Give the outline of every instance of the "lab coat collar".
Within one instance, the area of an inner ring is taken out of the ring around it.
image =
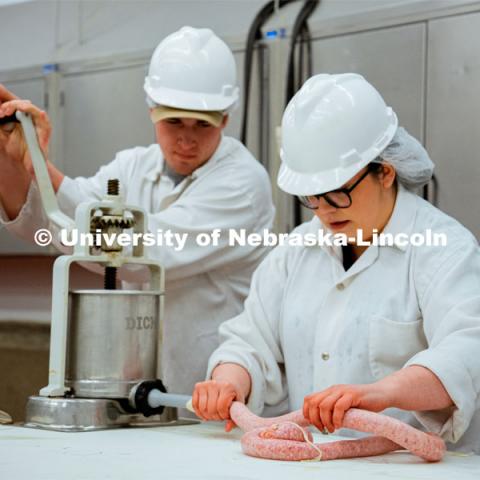
[[[411,236],[416,216],[417,208],[417,195],[409,191],[399,183],[394,207],[391,216],[382,233],[392,235],[395,240],[399,233]],[[341,261],[342,257],[342,249],[338,246],[326,246],[329,253]],[[404,252],[408,247],[401,242],[399,243],[395,242],[391,248],[396,248]],[[320,222],[317,217],[318,223],[318,227],[327,231]],[[390,248],[387,244],[384,248]]]
[[[394,239],[400,234],[405,234],[410,237],[412,233],[418,207],[417,199],[417,195],[409,191],[398,181],[398,187],[396,200],[393,212],[388,222],[383,231],[384,234],[392,235]],[[406,251],[408,247],[401,242],[399,243],[395,242],[392,248],[396,248],[402,251]]]
[[[396,248],[404,252],[409,247],[401,242],[389,247],[387,244],[385,247],[372,244],[365,251],[346,273],[343,267],[343,254],[341,246],[326,246],[325,249],[332,259],[331,265],[333,278],[337,286],[367,268],[375,262],[379,255],[379,248]],[[386,226],[383,231],[383,233],[392,235],[395,240],[397,234],[406,234],[410,236],[412,232],[417,210],[417,206],[416,195],[408,190],[400,184],[398,184],[397,196],[392,214]],[[319,228],[322,228],[322,224],[318,221]]]

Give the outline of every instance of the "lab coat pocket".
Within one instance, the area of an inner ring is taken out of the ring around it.
[[[374,377],[378,380],[396,371],[400,370],[407,361],[417,353],[427,348],[428,346],[423,330],[423,320],[404,322],[393,321],[384,317],[377,316],[372,318],[369,324],[369,361],[371,370]]]

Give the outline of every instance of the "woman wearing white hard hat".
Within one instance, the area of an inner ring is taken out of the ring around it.
[[[186,237],[184,246],[157,245],[146,247],[149,257],[160,262],[166,270],[166,297],[163,324],[163,342],[158,374],[171,393],[190,393],[195,383],[203,378],[209,355],[218,346],[217,329],[221,322],[240,312],[249,288],[252,273],[267,253],[267,247],[246,245],[236,248],[228,246],[228,229],[260,232],[272,225],[274,213],[268,173],[240,142],[222,134],[229,114],[239,98],[234,57],[228,46],[209,29],[184,27],[165,38],[153,53],[144,87],[157,142],[147,147],[137,147],[119,152],[115,159],[89,178],[69,178],[49,162],[49,170],[61,210],[72,217],[79,202],[102,198],[109,178],[119,178],[125,203],[145,208],[148,215],[148,229],[154,233],[171,232]],[[48,227],[19,126],[12,123],[0,126],[0,221],[14,234],[31,240],[36,230]],[[28,102],[20,100],[0,85],[0,119],[20,110],[32,113],[41,146],[46,150],[50,134],[50,126],[46,114]],[[198,233],[211,234],[215,228],[222,232],[217,245],[201,246],[195,241]],[[148,279],[139,271],[122,271],[122,278],[133,284]],[[58,249],[66,250],[57,242]]]
[[[300,234],[324,232],[345,234],[349,243],[339,246],[276,247],[256,271],[243,313],[220,326],[221,345],[210,358],[207,380],[195,386],[193,404],[198,414],[205,419],[229,419],[229,406],[236,397],[258,413],[280,406],[291,411],[300,408],[313,425],[331,432],[342,427],[344,412],[353,407],[382,412],[443,436],[450,449],[480,452],[480,414],[479,407],[480,373],[480,253],[476,239],[461,225],[414,193],[429,181],[434,167],[423,147],[397,124],[396,116],[373,87],[360,75],[318,75],[308,80],[287,106],[282,123],[282,165],[277,182],[284,191],[298,196],[315,216],[296,230]],[[362,230],[364,240],[372,239],[374,232],[409,235],[430,231],[446,234],[447,246],[416,246],[403,242],[366,246],[355,241],[356,229]]]

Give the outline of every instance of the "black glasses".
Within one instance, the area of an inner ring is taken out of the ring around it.
[[[323,196],[327,203],[336,208],[347,208],[351,206],[352,202],[350,194],[368,174],[376,168],[373,164],[369,164],[366,171],[363,174],[354,184],[347,188],[342,188],[321,194],[318,194],[306,196],[299,196],[297,197],[302,205],[309,209],[314,210],[318,208],[321,199]]]

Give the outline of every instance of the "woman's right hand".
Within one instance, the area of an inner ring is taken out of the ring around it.
[[[227,432],[233,429],[235,425],[230,416],[230,407],[235,400],[244,403],[250,391],[251,385],[250,376],[246,369],[236,364],[221,364],[215,368],[212,374],[212,379],[207,381],[196,384],[192,395],[192,405],[198,417],[204,420],[208,420],[227,421],[225,428]]]
[[[220,421],[227,420],[226,431],[230,431],[234,427],[234,423],[230,420],[230,407],[234,401],[245,403],[245,399],[243,395],[236,390],[232,383],[222,381],[211,380],[203,382],[196,383],[192,398],[192,405],[197,416],[204,420],[215,420]]]

